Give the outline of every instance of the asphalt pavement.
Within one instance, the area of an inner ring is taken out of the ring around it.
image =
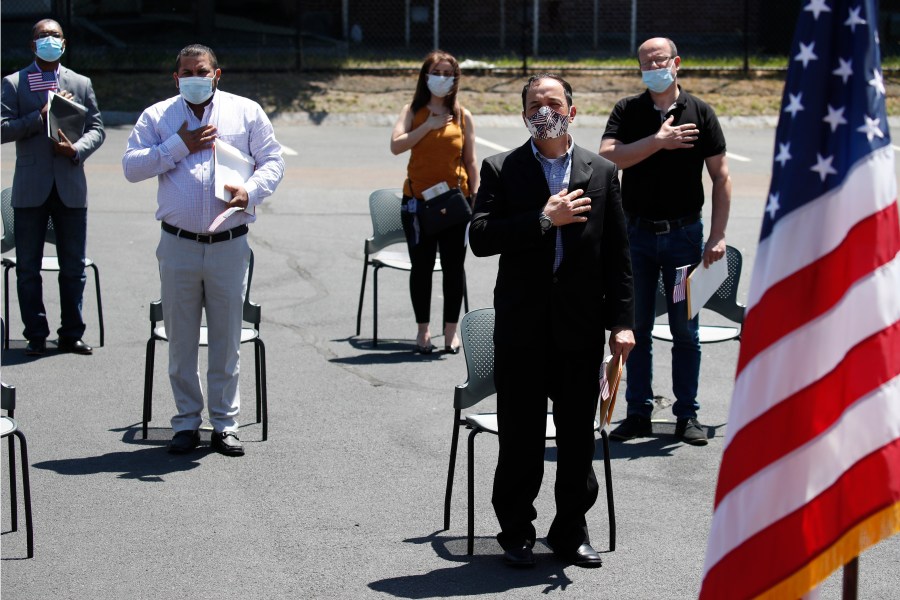
[[[260,207],[249,237],[257,259],[250,298],[262,305],[262,338],[266,345],[270,422],[267,442],[253,418],[253,358],[248,346],[243,356],[241,436],[248,454],[230,459],[203,448],[185,457],[166,453],[173,402],[166,375],[166,350],[158,346],[150,436],[142,440],[140,430],[149,303],[160,295],[155,250],[161,230],[154,217],[156,182],[127,183],[120,164],[130,125],[110,126],[105,144],[86,163],[90,193],[88,254],[99,267],[106,340],[100,348],[92,271],[85,292],[86,342],[95,346],[93,357],[58,353],[52,348],[44,358],[25,357],[16,293],[11,293],[11,348],[2,353],[2,380],[18,387],[17,419],[28,437],[35,524],[36,557],[26,560],[24,526],[11,533],[6,460],[2,461],[2,595],[9,599],[232,598],[438,598],[464,596],[495,598],[687,599],[698,596],[739,343],[704,345],[699,399],[701,420],[711,437],[708,447],[686,446],[672,436],[670,361],[667,343],[655,345],[655,390],[661,397],[654,437],[611,446],[617,530],[616,551],[609,550],[607,511],[602,498],[588,516],[594,544],[604,553],[602,569],[584,570],[558,562],[540,540],[536,569],[519,572],[503,566],[489,497],[498,444],[489,435],[478,436],[475,461],[476,555],[466,556],[466,450],[462,444],[456,472],[451,529],[442,532],[443,499],[453,419],[453,387],[465,380],[464,356],[414,355],[415,328],[405,274],[384,269],[379,276],[379,346],[372,347],[372,277],[368,280],[361,335],[354,334],[363,263],[363,240],[372,233],[367,200],[369,191],[401,185],[408,157],[389,153],[390,119],[359,119],[318,126],[286,117],[275,121],[278,138],[287,148],[285,177],[276,194]],[[744,253],[744,271],[737,297],[745,302],[769,177],[775,131],[769,121],[726,121],[734,195],[727,241]],[[861,556],[860,599],[898,598],[900,539],[898,535]],[[479,158],[525,142],[526,130],[514,119],[476,120]],[[467,256],[470,308],[490,306],[498,261]],[[552,519],[555,449],[549,444],[536,526],[543,537]],[[582,117],[571,130],[577,144],[597,150],[603,123]],[[45,275],[45,300],[53,329],[58,326],[58,299],[53,275]],[[2,187],[11,185],[16,150],[8,143],[0,151]],[[435,276],[432,329],[439,347],[441,287]],[[840,579],[834,575],[822,588],[822,598],[840,598]],[[622,390],[613,423],[625,417]],[[602,456],[598,445],[596,467],[602,480]]]

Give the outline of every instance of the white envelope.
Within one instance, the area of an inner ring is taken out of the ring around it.
[[[697,316],[702,308],[727,278],[728,274],[727,257],[723,258],[711,264],[709,268],[705,268],[702,263],[693,270],[688,278],[686,291],[687,301],[688,318],[691,319]]]
[[[215,163],[214,163],[215,197],[225,202],[229,202],[233,195],[224,188],[225,184],[232,185],[242,185],[251,177],[255,170],[255,162],[253,158],[231,145],[217,138],[214,148]]]

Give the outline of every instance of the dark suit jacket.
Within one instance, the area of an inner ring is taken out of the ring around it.
[[[543,234],[539,222],[540,212],[551,195],[541,166],[535,157],[530,140],[517,149],[484,159],[470,234],[470,245],[475,256],[500,255],[498,275],[494,292],[495,320],[495,340],[497,344],[520,346],[524,351],[536,343],[549,343],[572,352],[604,352],[605,330],[618,327],[633,328],[634,314],[631,264],[617,171],[615,164],[576,145],[573,150],[569,191],[581,188],[592,201],[588,221],[563,226],[563,259],[557,271],[553,273],[556,227]]]
[[[16,141],[16,162],[12,190],[12,206],[19,208],[40,206],[46,201],[55,181],[60,198],[65,205],[71,208],[84,208],[87,204],[87,187],[83,163],[104,142],[105,134],[100,113],[90,79],[62,66],[59,70],[60,88],[74,94],[73,100],[88,108],[83,135],[77,140],[71,140],[77,152],[75,160],[55,154],[40,113],[47,100],[48,93],[44,91],[32,92],[27,81],[27,74],[40,71],[33,62],[28,67],[4,78],[2,82],[2,112],[0,118],[0,131],[3,143]]]

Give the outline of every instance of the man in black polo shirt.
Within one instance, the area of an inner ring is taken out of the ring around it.
[[[725,140],[713,108],[682,90],[675,80],[681,62],[674,43],[668,38],[653,38],[643,43],[637,52],[646,92],[619,100],[609,118],[598,153],[622,169],[622,198],[628,221],[635,299],[635,346],[627,360],[627,419],[610,434],[613,439],[624,440],[650,435],[654,393],[652,389],[652,332],[658,276],[661,271],[668,304],[668,318],[673,337],[672,372],[677,437],[692,445],[706,445],[707,438],[697,419],[697,393],[701,358],[698,317],[688,320],[684,303],[672,304],[672,293],[676,267],[703,262],[703,268],[725,257],[725,231],[730,208],[731,182],[727,165]],[[701,212],[704,201],[702,173],[704,163],[713,183],[710,235],[704,246]]]

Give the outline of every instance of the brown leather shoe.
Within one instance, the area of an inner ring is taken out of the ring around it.
[[[221,454],[228,456],[244,456],[244,449],[236,433],[232,431],[225,431],[223,432],[213,432],[211,440],[211,447]]]

